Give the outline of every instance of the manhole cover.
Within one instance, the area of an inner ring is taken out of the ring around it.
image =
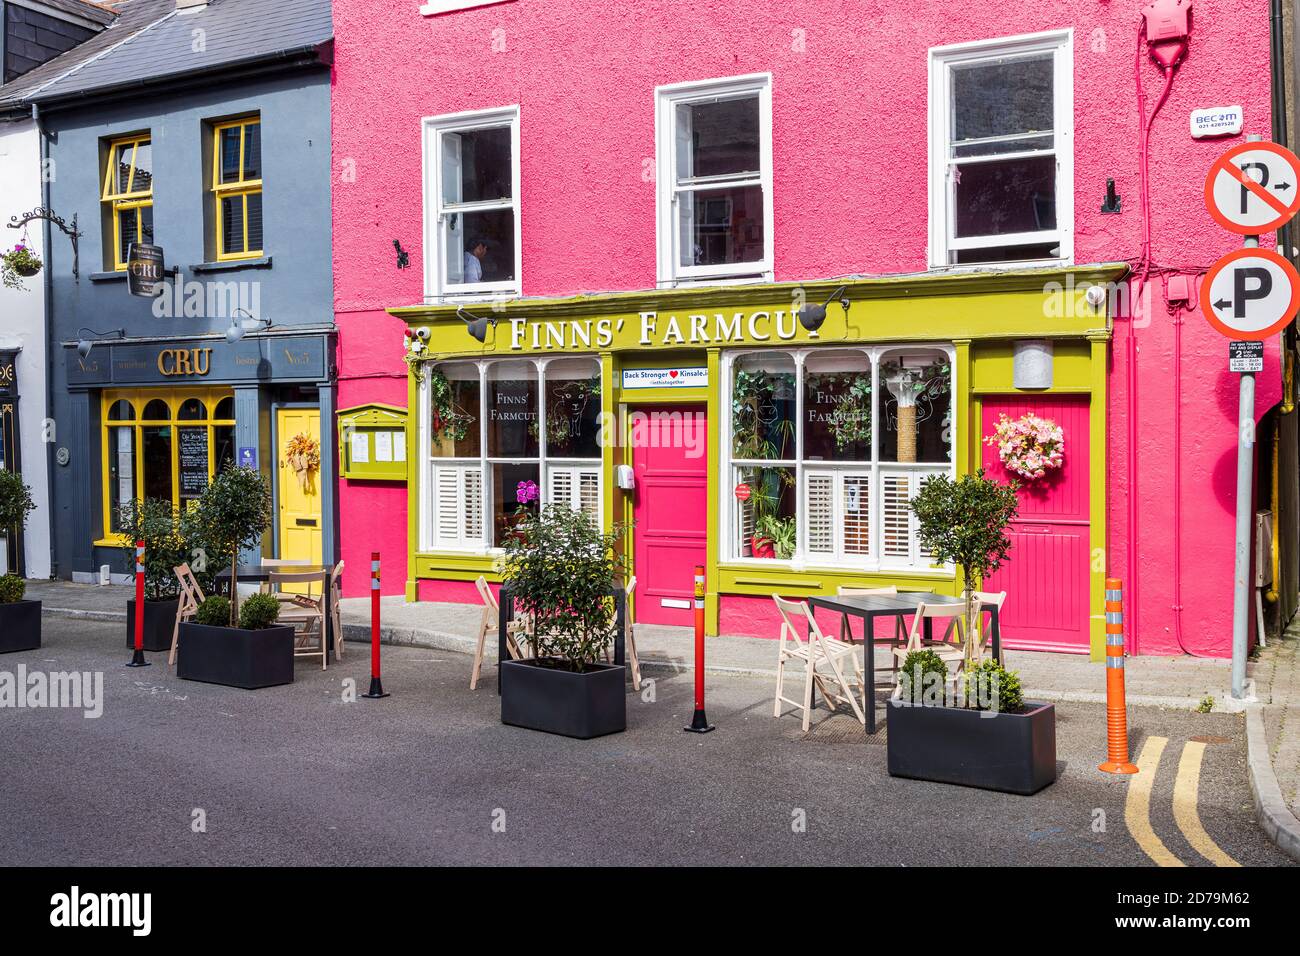
[[[1231,743],[1232,739],[1227,737],[1212,735],[1198,735],[1188,739],[1192,742],[1197,742],[1207,744],[1224,744]]]

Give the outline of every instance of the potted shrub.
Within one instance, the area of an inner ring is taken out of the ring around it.
[[[929,480],[911,506],[918,519],[920,542],[940,562],[954,564],[960,571],[967,625],[960,677],[950,693],[947,665],[933,650],[913,651],[902,664],[899,689],[887,708],[889,772],[893,775],[1027,794],[1036,792],[1056,780],[1054,705],[1023,700],[1018,677],[994,660],[979,662],[980,613],[973,589],[1004,562],[1011,546],[1006,529],[1018,510],[1017,485],[1004,485],[984,477],[983,470],[954,481],[943,475]]]
[[[238,590],[235,582],[239,555],[242,550],[257,545],[262,535],[270,528],[272,520],[272,499],[266,480],[257,469],[230,465],[217,474],[207,485],[185,526],[186,530],[195,534],[207,550],[207,563],[211,566],[218,560],[229,560],[231,572],[231,600],[229,626],[236,627],[238,606]]]
[[[24,600],[25,581],[16,574],[0,575],[0,653],[35,649],[41,646],[41,602],[33,600]],[[20,528],[25,524],[27,516],[35,507],[29,489],[18,474],[0,468],[0,529],[7,531]]]
[[[138,499],[123,504],[119,511],[121,532],[126,539],[123,548],[128,557],[129,567],[134,567],[136,541],[145,541],[145,589],[143,646],[146,651],[162,651],[170,649],[178,604],[179,587],[173,568],[187,560],[188,553],[183,546],[178,527],[178,514],[170,501],[159,499]],[[133,596],[127,602],[127,645],[134,648],[135,601]]]
[[[239,608],[238,627],[228,626],[232,604],[227,598],[219,596],[208,597],[198,608],[194,621],[181,624],[177,666],[177,674],[182,679],[253,689],[290,683],[294,680],[294,631],[292,625],[275,625],[279,612],[279,601],[273,594],[255,594],[246,599]]]
[[[19,290],[25,289],[21,279],[33,277],[38,274],[43,266],[43,261],[25,245],[19,242],[13,249],[0,254],[0,274],[4,286]]]
[[[623,577],[625,562],[615,548],[627,530],[620,526],[605,535],[586,514],[561,506],[548,506],[536,515],[529,515],[521,525],[522,537],[508,539],[503,576],[518,610],[533,617],[534,634],[530,641],[536,657],[500,663],[501,718],[503,723],[583,739],[622,731],[626,728],[625,667],[601,662],[602,653],[615,637],[616,620],[612,589]]]

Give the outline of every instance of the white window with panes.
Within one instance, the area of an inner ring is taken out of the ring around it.
[[[1073,257],[1073,141],[1072,32],[1062,31],[936,48],[930,50],[929,141],[930,169],[930,265],[944,267],[1011,262],[1070,262]]]
[[[921,548],[910,503],[931,476],[953,474],[953,352],[949,347],[899,346],[732,353],[723,359],[731,413],[727,425],[723,513],[729,515],[725,553],[729,560],[744,562],[788,562],[796,566],[850,567],[866,570],[926,570],[933,565],[931,556]]]
[[[548,504],[560,504],[585,513],[600,523],[603,487],[599,430],[601,407],[600,365],[594,357],[444,362],[429,366],[422,382],[421,425],[425,467],[420,544],[422,551],[462,551],[481,553],[504,546],[521,520]]]

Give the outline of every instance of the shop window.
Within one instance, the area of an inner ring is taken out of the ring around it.
[[[172,393],[156,388],[127,393],[112,391],[104,392],[104,536],[120,533],[120,507],[138,498],[155,498],[171,502],[177,508],[189,507],[202,493],[214,472],[235,461],[235,429],[233,396],[227,391]],[[143,409],[137,419],[135,408]]]
[[[932,265],[939,266],[1012,261],[1071,260],[1073,225],[1072,62],[1070,33],[1062,32],[1017,39],[938,48],[931,51],[931,233]]]
[[[767,75],[662,87],[657,92],[659,282],[665,284],[702,279],[772,277],[771,82]]]
[[[869,348],[750,353],[734,358],[730,375],[732,512],[730,557],[873,568],[929,567],[930,556],[920,551],[909,503],[933,474],[951,474],[952,448],[951,404],[952,366],[948,350]]]
[[[429,297],[515,293],[520,291],[519,154],[518,109],[508,108],[425,120],[426,194],[426,293]]]
[[[106,255],[105,267],[117,271],[124,271],[127,266],[130,245],[135,242],[154,243],[152,149],[150,136],[145,134],[111,141],[108,146],[101,199],[105,218]]]
[[[599,362],[588,357],[551,360],[498,360],[481,363],[447,362],[430,368],[423,387],[427,409],[423,425],[430,437],[421,539],[421,549],[478,551],[506,546],[523,516],[550,504],[565,505],[600,520],[602,497],[599,417],[602,405]]]
[[[260,257],[263,253],[263,174],[261,160],[260,119],[255,116],[213,126],[212,172],[211,185],[213,198],[216,258],[221,261]]]

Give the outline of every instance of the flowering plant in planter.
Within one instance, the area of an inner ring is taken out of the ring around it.
[[[1030,413],[1012,420],[1003,412],[994,428],[994,434],[984,438],[984,444],[997,447],[1001,462],[1008,471],[1030,480],[1041,478],[1050,470],[1060,468],[1063,463],[1064,442],[1062,428],[1053,421]]]
[[[37,275],[43,266],[42,260],[23,244],[19,243],[12,249],[0,255],[0,270],[3,274],[3,284],[7,287],[20,290],[24,288],[21,279]]]

